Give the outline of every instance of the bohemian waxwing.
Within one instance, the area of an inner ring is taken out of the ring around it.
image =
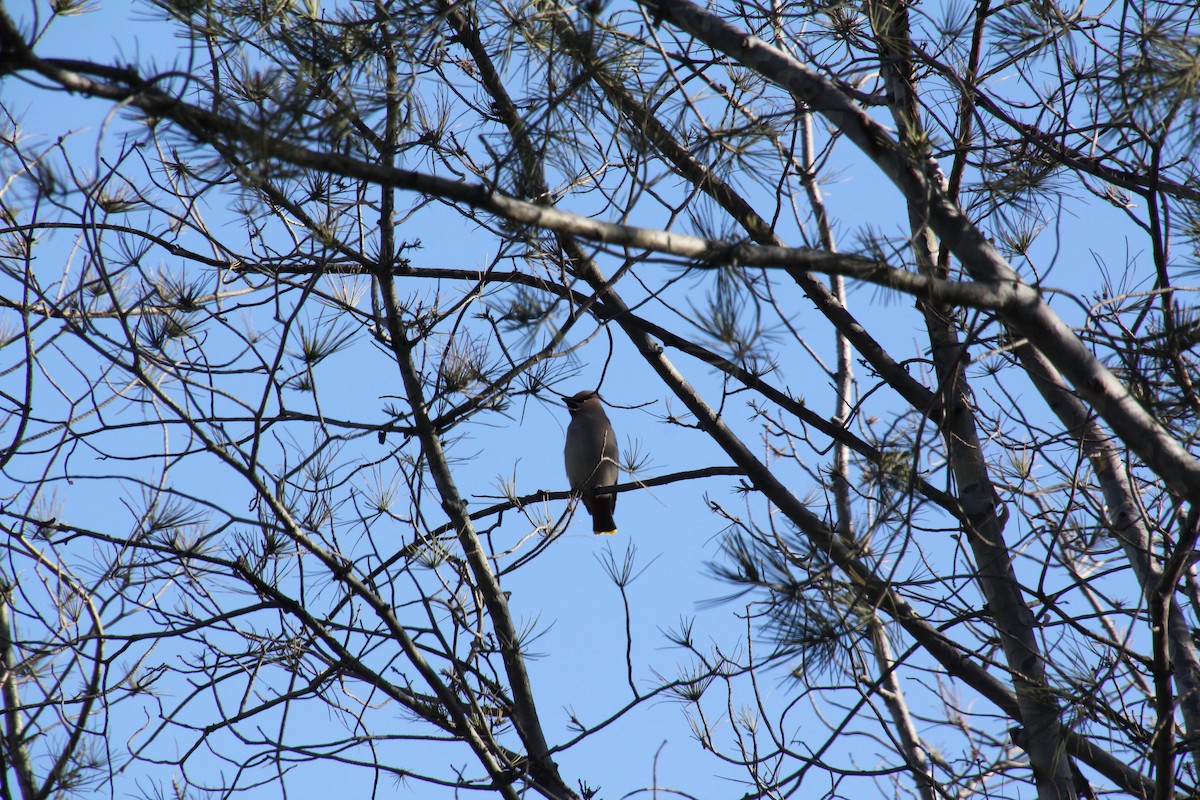
[[[594,534],[615,534],[617,530],[613,517],[617,496],[611,493],[596,495],[593,488],[616,485],[618,476],[618,449],[613,428],[603,408],[599,394],[594,391],[582,391],[564,400],[572,418],[566,433],[564,458],[567,475],[572,490],[580,493],[585,506],[592,516]]]

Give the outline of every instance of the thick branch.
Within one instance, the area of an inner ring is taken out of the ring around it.
[[[927,208],[930,227],[976,280],[987,285],[1020,283],[1017,275],[986,238],[947,196],[935,178],[936,164],[913,164],[883,127],[834,85],[786,53],[686,0],[638,0],[656,18],[666,20],[781,87],[825,118],[861,149],[910,201]],[[1161,426],[1036,293],[1011,290],[1027,299],[1005,306],[1001,316],[1040,349],[1071,382],[1077,390],[1172,491],[1194,502],[1200,502],[1200,464]]]

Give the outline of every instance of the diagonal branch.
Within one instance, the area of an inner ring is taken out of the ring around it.
[[[1200,463],[1157,422],[1125,387],[1031,288],[1024,285],[1000,254],[945,193],[936,177],[936,164],[914,164],[885,129],[836,86],[788,54],[686,0],[638,0],[653,17],[667,21],[781,87],[826,119],[865,153],[909,201],[927,209],[929,226],[975,280],[988,285],[1004,284],[1023,299],[1005,306],[1000,315],[1041,351],[1067,378],[1081,395],[1174,493],[1200,503]]]

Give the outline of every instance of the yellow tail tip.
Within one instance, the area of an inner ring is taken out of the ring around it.
[[[601,531],[597,530],[593,532],[596,535],[614,535],[618,533],[618,530],[614,528],[614,529],[606,531]]]

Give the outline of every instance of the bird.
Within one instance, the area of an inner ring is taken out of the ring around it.
[[[618,450],[614,430],[605,412],[598,392],[585,390],[564,399],[565,404],[572,418],[566,432],[564,459],[567,475],[572,491],[579,493],[585,506],[592,516],[594,533],[598,535],[617,534],[617,528],[613,517],[616,501],[615,493],[595,494],[595,488],[615,485],[618,477]]]

